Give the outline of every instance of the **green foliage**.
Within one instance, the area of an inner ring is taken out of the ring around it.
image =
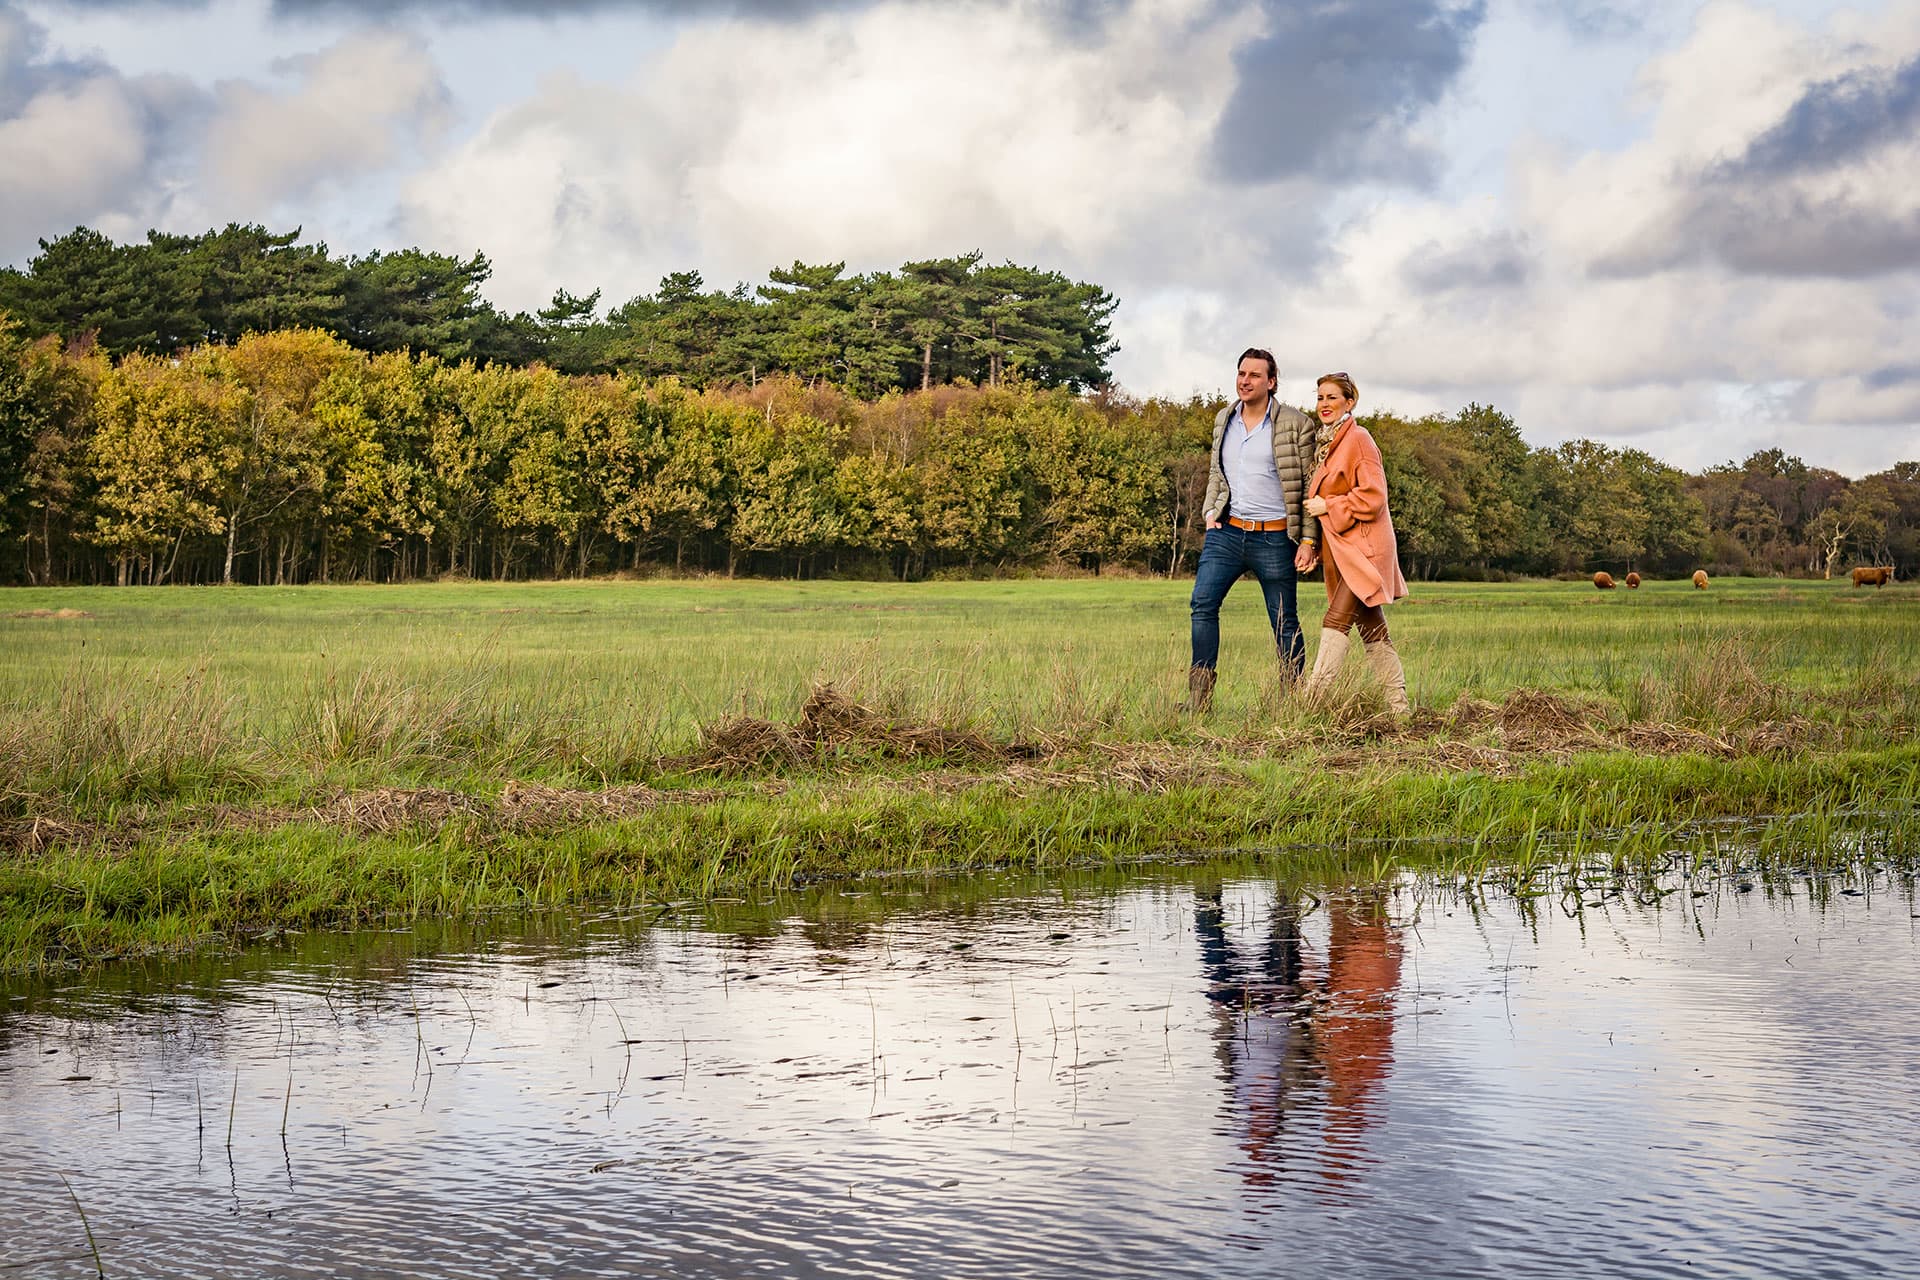
[[[13,323],[0,312],[0,536],[8,533],[23,520],[20,508],[26,487],[26,463],[34,442],[42,429],[46,408],[42,397],[34,394],[29,385],[30,367],[26,357],[27,344],[17,336]]]
[[[358,564],[384,550],[391,551],[401,539],[432,534],[434,513],[428,503],[429,477],[422,459],[427,399],[421,365],[388,355],[369,361],[366,378],[335,377],[322,386],[314,406],[314,428],[322,451],[327,479],[318,497],[314,533],[318,576],[324,581],[336,558]]]
[[[743,284],[730,291],[703,292],[703,279],[698,271],[672,273],[662,280],[657,294],[635,299],[616,309],[608,319],[615,332],[609,349],[617,367],[642,378],[674,376],[695,387],[752,382],[773,371],[759,312]]]
[[[997,386],[1008,380],[1081,389],[1107,382],[1114,299],[1100,287],[1013,263],[983,267],[981,253],[905,264],[899,274],[846,275],[844,262],[774,268],[766,286],[710,290],[697,270],[669,273],[654,294],[633,298],[600,317],[601,290],[578,296],[560,288],[536,314],[498,312],[481,292],[493,269],[483,252],[464,257],[414,248],[336,260],[324,245],[299,244],[299,232],[235,224],[193,237],[150,232],[145,243],[120,245],[85,226],[41,246],[26,270],[0,270],[0,310],[12,314],[26,336],[92,340],[112,354],[174,355],[188,348],[288,328],[322,328],[367,353],[398,352],[524,366],[541,362],[569,375],[620,372],[647,380],[671,376],[696,389],[743,384],[781,373],[871,398],[893,389],[964,382]]]
[[[511,345],[501,332],[504,322],[483,299],[479,289],[491,273],[491,265],[482,253],[465,259],[413,248],[390,253],[373,252],[348,265],[339,330],[352,345],[369,352],[408,351],[452,360],[496,354],[492,348]]]
[[[885,572],[908,579],[954,569],[1060,564],[1098,572],[1123,564],[1170,572],[1193,561],[1214,404],[1081,396],[1008,378],[1000,387],[939,387],[862,402],[828,382],[783,375],[700,392],[671,377],[649,381],[389,352],[368,356],[322,329],[277,329],[165,359],[134,353],[113,366],[101,355],[0,329],[0,514],[4,571],[17,580],[289,582],[411,578],[443,572],[500,577],[585,575],[670,559],[673,566],[775,573]],[[1756,557],[1788,535],[1767,495],[1733,484],[1730,508],[1720,492],[1731,476],[1772,476],[1787,463],[1686,477],[1643,453],[1581,441],[1529,451],[1503,414],[1473,404],[1454,417],[1365,419],[1382,446],[1402,556],[1411,575],[1689,571],[1718,545]],[[1804,467],[1805,491],[1827,501],[1793,537],[1825,540],[1820,562],[1878,556],[1912,573],[1920,481],[1909,466],[1855,483]],[[662,288],[676,307],[753,306],[735,295],[708,295],[691,276]],[[789,296],[837,289],[838,266],[782,271]],[[562,296],[539,323],[580,327],[595,300]],[[1714,503],[1731,510],[1730,525],[1710,524]],[[824,307],[820,299],[769,306]]]
[[[972,252],[851,276],[842,261],[777,267],[760,288],[711,289],[697,270],[667,274],[654,292],[602,312],[600,292],[557,291],[535,314],[503,315],[483,298],[489,260],[410,249],[338,260],[293,232],[236,225],[194,237],[159,234],[124,247],[85,227],[46,243],[27,268],[0,277],[0,576],[3,580],[299,582],[465,575],[586,575],[670,560],[675,568],[903,576],[1039,565],[1177,572],[1195,561],[1214,401],[1132,401],[1106,385],[1114,299],[1099,287]],[[1473,402],[1453,416],[1363,418],[1381,444],[1404,565],[1413,577],[1692,571],[1832,574],[1852,563],[1891,563],[1901,578],[1920,572],[1920,463],[1853,482],[1774,449],[1689,477],[1641,452],[1582,440],[1534,450],[1499,410]]]
[[[118,581],[125,584],[137,570],[141,580],[155,584],[168,580],[182,545],[189,537],[221,532],[222,474],[236,462],[233,443],[248,412],[244,391],[200,367],[171,368],[166,361],[138,355],[127,358],[101,383],[97,407],[98,425],[90,443],[91,460],[99,485],[93,539],[114,557]]]

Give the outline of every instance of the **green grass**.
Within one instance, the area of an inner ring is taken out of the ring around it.
[[[0,970],[181,948],[260,930],[586,900],[649,901],[878,870],[1057,865],[1201,850],[1285,845],[1345,849],[1364,868],[1408,841],[1441,841],[1445,859],[1520,867],[1589,856],[1656,856],[1722,820],[1798,815],[1743,836],[1805,853],[1862,823],[1906,848],[1920,820],[1920,590],[1812,582],[1659,583],[1601,594],[1585,583],[1425,584],[1388,613],[1418,709],[1412,728],[1389,730],[1359,668],[1336,709],[1307,708],[1279,682],[1255,584],[1243,582],[1226,604],[1217,707],[1203,719],[1184,714],[1188,582],[1107,579],[913,584],[650,582],[262,589],[12,590],[0,603]],[[742,757],[722,772],[689,767],[706,730],[734,715],[791,723],[818,682],[830,682],[893,725],[936,725],[1039,754],[1018,764],[905,754],[883,735],[836,741],[801,761]],[[594,792],[646,783],[650,809],[529,827],[496,820],[509,782]],[[430,789],[472,799],[472,817],[387,824],[370,833],[308,810],[377,788]],[[1526,704],[1489,709],[1518,690],[1556,694],[1536,734]],[[1301,589],[1309,635],[1316,633],[1321,587]]]

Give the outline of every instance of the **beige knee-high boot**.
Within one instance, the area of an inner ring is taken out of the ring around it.
[[[1322,627],[1313,667],[1303,687],[1303,692],[1309,696],[1323,693],[1336,677],[1344,661],[1350,643],[1348,632]]]
[[[1393,714],[1404,716],[1410,713],[1410,705],[1407,693],[1403,666],[1390,638],[1364,644],[1366,655],[1370,667],[1385,688],[1388,705]]]

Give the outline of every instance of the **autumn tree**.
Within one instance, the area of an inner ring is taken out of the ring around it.
[[[203,366],[174,368],[165,360],[137,354],[126,358],[100,383],[96,408],[97,426],[90,443],[90,462],[98,487],[96,524],[90,536],[113,556],[119,585],[128,585],[139,572],[150,585],[168,581],[186,539],[222,531],[222,449],[248,411],[244,390]]]
[[[316,391],[312,412],[327,478],[318,506],[316,555],[320,580],[329,580],[336,567],[361,566],[372,577],[372,558],[384,552],[405,571],[408,540],[418,540],[419,558],[411,571],[421,575],[433,573],[432,540],[439,516],[432,462],[435,437],[445,438],[450,410],[438,360],[387,352],[354,367],[338,368]]]
[[[97,348],[67,348],[53,338],[27,343],[0,315],[0,534],[9,553],[0,555],[0,570],[9,578],[47,584],[74,578],[73,561],[85,551],[80,532],[87,520],[93,485],[87,452],[94,429],[94,410],[98,384],[111,367]]]

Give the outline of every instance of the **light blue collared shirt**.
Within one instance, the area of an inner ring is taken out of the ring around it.
[[[1286,519],[1288,514],[1283,490],[1274,459],[1273,432],[1275,401],[1270,395],[1264,419],[1251,433],[1246,430],[1243,417],[1244,404],[1236,403],[1226,427],[1222,443],[1222,470],[1228,482],[1229,514],[1244,520],[1265,521]]]

